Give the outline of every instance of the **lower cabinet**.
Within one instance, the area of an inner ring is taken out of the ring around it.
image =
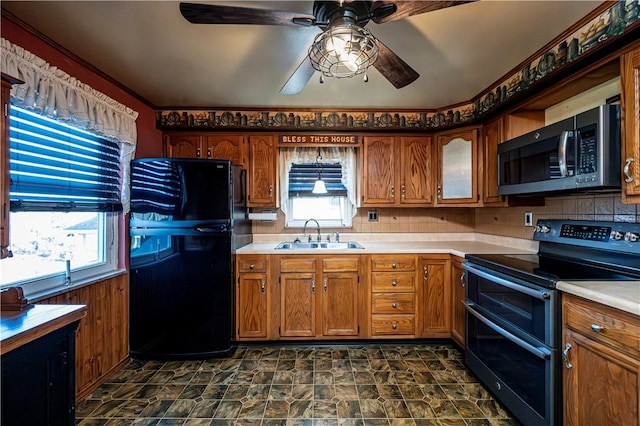
[[[465,346],[465,309],[463,303],[465,299],[465,272],[462,266],[464,259],[456,256],[452,256],[451,265],[451,299],[451,337],[457,344],[464,348]]]
[[[584,426],[615,425],[636,426],[640,425],[640,319],[636,316],[570,295],[563,295],[563,361],[564,425],[569,426]]]
[[[427,257],[421,257],[419,262],[420,280],[420,290],[418,291],[420,311],[418,320],[420,325],[421,337],[450,337],[450,306],[451,302],[450,275],[450,255],[431,255]]]
[[[282,256],[279,260],[278,280],[280,296],[278,337],[285,338],[313,337],[318,338],[326,337],[331,338],[346,336],[359,337],[359,301],[360,297],[359,274],[359,256],[329,257],[320,256],[309,258],[302,256]]]
[[[75,333],[78,326],[78,321],[74,322],[9,352],[1,356],[2,395],[0,423],[4,425],[32,425],[73,426],[75,422],[75,391],[74,380]]]
[[[266,339],[268,327],[267,319],[268,312],[267,308],[269,303],[268,284],[269,280],[267,255],[261,256],[238,256],[236,266],[238,273],[236,288],[236,317],[237,321],[236,338],[247,338]]]

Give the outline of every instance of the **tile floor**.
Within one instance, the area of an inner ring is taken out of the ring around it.
[[[488,426],[518,425],[463,365],[461,352],[452,345],[439,344],[435,345],[378,345],[316,346],[240,347],[231,358],[196,361],[151,361],[133,360],[76,407],[76,424],[84,426],[95,425],[396,425]]]

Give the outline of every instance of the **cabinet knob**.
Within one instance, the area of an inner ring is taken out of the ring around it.
[[[393,309],[397,308],[397,304],[398,303],[394,302],[391,304],[392,308],[395,308]]]
[[[395,188],[393,185],[391,188],[391,198],[394,199],[395,197]]]
[[[250,264],[249,267],[250,270],[253,270],[254,268],[254,264]]]
[[[392,266],[393,269],[396,269],[397,268],[397,264],[393,263]]]
[[[572,346],[570,343],[566,343],[564,351],[563,350],[562,355],[565,365],[566,369],[570,369],[572,368],[572,364],[570,363],[568,358],[569,354],[569,350],[573,347]]]
[[[423,277],[426,281],[428,278],[428,268],[425,264],[425,266],[423,266]]]
[[[264,280],[262,280],[261,283],[261,292],[264,296],[266,293],[266,285]]]
[[[393,280],[391,284],[391,285],[395,287],[396,285],[397,287],[397,281],[395,280]]]
[[[199,158],[201,157],[201,150],[198,148],[196,152],[196,157]]]
[[[590,329],[591,327],[591,330],[597,333],[598,333],[602,332],[605,328],[599,325],[595,324],[591,324]]]
[[[273,186],[270,186],[269,189],[269,198],[272,198],[273,196]]]
[[[395,329],[393,330],[397,329],[397,324],[392,324],[392,329]]]
[[[211,150],[209,147],[207,150],[207,158],[211,158],[212,154],[211,155]]]

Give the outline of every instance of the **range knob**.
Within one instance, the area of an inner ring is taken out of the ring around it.
[[[611,239],[614,240],[618,240],[616,241],[622,240],[625,236],[622,232],[618,231],[612,231],[611,234]]]
[[[535,229],[536,232],[545,233],[549,233],[551,230],[551,228],[545,225],[537,225]]]
[[[634,242],[638,242],[640,239],[640,233],[628,232],[624,235],[625,241]]]

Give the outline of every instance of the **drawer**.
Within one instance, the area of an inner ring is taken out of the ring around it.
[[[635,357],[640,357],[640,321],[632,316],[620,311],[599,304],[582,301],[581,299],[570,298],[570,302],[566,300],[563,306],[563,316],[565,326],[578,332],[594,340],[619,349]]]
[[[265,257],[247,258],[243,257],[238,259],[237,266],[238,264],[238,272],[266,272],[267,266],[267,261]]]
[[[322,259],[322,268],[323,272],[358,272],[358,258],[338,258],[334,259]]]
[[[391,314],[400,313],[404,314],[411,313],[415,313],[415,296],[411,293],[374,293],[372,296],[372,313],[377,314]]]
[[[393,335],[413,335],[415,328],[415,319],[414,315],[372,315],[372,336]]]
[[[371,261],[371,271],[414,271],[416,268],[416,263],[417,261],[415,256],[400,256],[395,255],[391,256],[372,256]]]
[[[416,276],[415,272],[372,272],[372,292],[415,292],[415,287]]]
[[[302,259],[294,258],[289,259],[281,259],[280,264],[280,272],[316,272],[316,259],[300,258]]]

